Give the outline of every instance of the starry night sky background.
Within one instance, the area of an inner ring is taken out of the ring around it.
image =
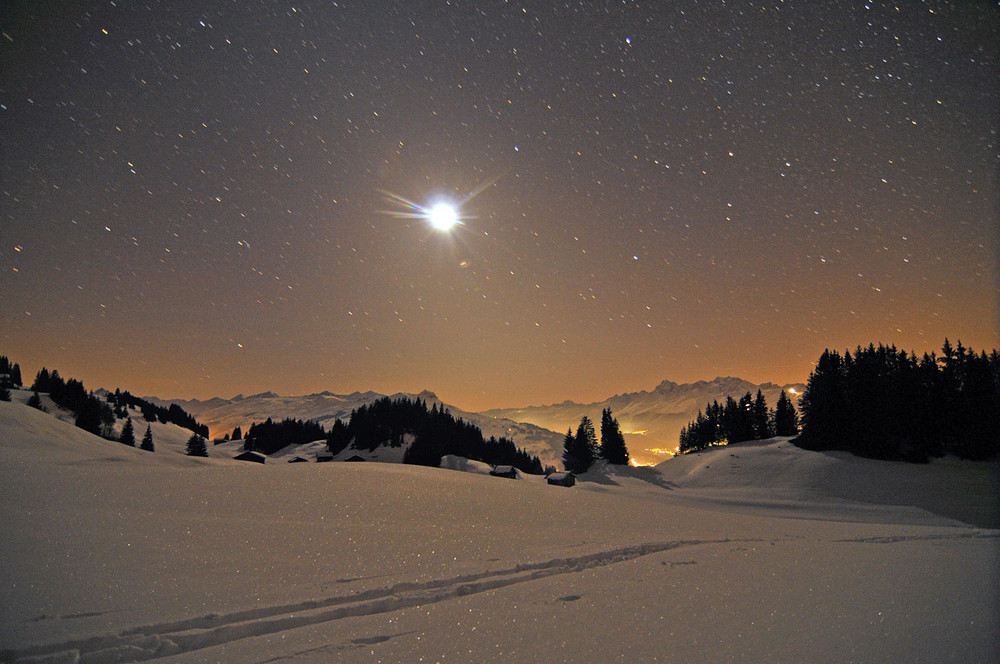
[[[938,349],[946,335],[976,349],[998,347],[998,10],[996,2],[824,1],[523,2],[440,0],[310,2],[4,2],[0,43],[2,352],[20,363],[28,381],[43,364],[95,387],[186,398],[274,392],[435,390],[444,401],[469,409],[600,398],[657,385],[734,374],[754,381],[803,382],[822,350],[883,341],[920,352]],[[465,223],[450,234],[433,231],[423,220],[396,218],[384,191],[424,204],[440,196],[460,200],[486,183],[462,208]]]

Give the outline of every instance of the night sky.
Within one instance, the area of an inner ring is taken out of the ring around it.
[[[0,46],[0,352],[21,363],[27,382],[43,364],[97,387],[182,398],[274,392],[431,391],[465,409],[601,399],[616,393],[727,375],[772,382],[804,381],[822,350],[884,342],[920,352],[938,349],[945,336],[977,349],[1000,347],[998,292],[998,8],[996,2],[822,1],[521,2],[441,0],[308,2],[118,0],[98,3],[4,2]],[[427,209],[442,199],[459,205],[460,225],[437,231],[401,201]]]

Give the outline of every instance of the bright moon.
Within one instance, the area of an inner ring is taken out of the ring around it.
[[[449,230],[458,223],[458,215],[455,209],[452,205],[445,203],[438,203],[428,211],[427,217],[432,227],[438,230],[445,231]]]

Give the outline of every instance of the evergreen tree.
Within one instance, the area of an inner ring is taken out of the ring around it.
[[[47,368],[43,367],[36,375],[36,377],[31,387],[36,392],[42,392],[49,393],[51,385],[51,377]]]
[[[784,390],[782,390],[777,401],[774,417],[775,436],[795,436],[798,432],[798,416],[793,405]]]
[[[610,407],[602,410],[600,456],[612,464],[627,465],[629,461],[629,456],[626,444],[618,422],[613,416]]]
[[[678,454],[683,454],[691,449],[692,437],[690,430],[694,423],[689,423],[688,425],[684,425],[679,433]]]
[[[845,382],[845,361],[838,352],[827,349],[822,353],[814,371],[810,373],[806,389],[800,401],[802,428],[800,441],[803,446],[809,449],[834,449],[839,445],[845,444],[844,431],[848,415]]]
[[[187,442],[186,449],[187,456],[208,457],[207,440],[197,433],[193,433]]]
[[[263,424],[253,423],[244,438],[244,450],[255,451],[265,454],[271,454],[289,445],[299,445],[326,438],[327,434],[319,424],[313,421],[304,421],[291,418],[276,423],[270,418]]]
[[[44,412],[46,410],[41,401],[40,396],[38,390],[34,390],[32,396],[28,400],[26,404],[30,407],[40,410]]]
[[[597,446],[596,435],[592,421],[587,416],[583,416],[577,430],[576,435],[568,434],[564,442],[563,463],[566,470],[575,473],[582,473],[587,471],[592,464],[596,456]]]
[[[983,459],[1000,454],[1000,353],[977,353],[958,342],[954,348],[946,338],[939,358],[924,353],[922,360],[892,346],[870,344],[840,358],[836,353],[825,351],[809,381],[802,403],[803,426],[800,444],[811,449],[841,449],[866,457],[924,462],[948,452],[964,458]]]
[[[15,383],[12,374],[13,368],[17,366],[11,367],[7,356],[0,356],[0,401],[10,402],[13,399],[9,388],[19,383]]]
[[[492,437],[486,440],[478,427],[453,416],[436,402],[428,409],[427,402],[419,398],[415,399],[384,397],[354,410],[346,424],[337,419],[326,437],[327,447],[334,455],[349,447],[360,450],[375,450],[378,446],[400,447],[410,443],[403,457],[404,463],[439,466],[443,455],[454,455],[486,462],[492,465],[511,465],[526,473],[539,474],[542,469],[540,460],[515,446],[509,439]],[[248,431],[246,440],[253,438]]]
[[[338,418],[335,421],[327,437],[327,447],[332,454],[337,454],[344,449],[350,444],[351,438],[347,426],[343,421]]]
[[[705,412],[699,411],[695,420],[691,422],[682,430],[678,450],[680,454],[702,450],[712,445],[724,443],[725,439],[724,417],[725,409],[716,400],[710,404],[706,404]]]
[[[147,425],[147,428],[140,445],[140,449],[151,452],[155,451],[151,429],[150,425]]]
[[[120,438],[120,442],[131,447],[135,447],[136,443],[133,425],[131,418],[129,417],[123,427]]]
[[[753,415],[753,399],[748,391],[738,402],[728,395],[722,417],[722,439],[718,442],[733,443],[755,439]]]
[[[568,470],[575,465],[575,438],[571,428],[569,428],[564,438],[562,459],[564,467]]]
[[[240,426],[236,426],[230,436],[231,440],[242,440],[243,436],[242,431]]]
[[[408,449],[404,452],[403,463],[421,465],[432,467],[440,467],[441,461],[445,448],[439,434],[438,426],[432,426],[418,433],[415,439]]]
[[[590,453],[590,459],[597,459],[599,450],[595,428],[591,419],[587,416],[583,416],[577,429],[576,436],[582,449],[584,446]]]
[[[101,404],[99,400],[95,399],[91,401],[85,401],[83,405],[78,409],[75,421],[76,426],[89,432],[99,436],[103,434],[103,421]]]
[[[772,421],[766,400],[759,388],[753,403],[753,409],[752,413],[754,434],[756,439],[761,440],[770,438],[775,435]]]
[[[14,387],[20,387],[22,383],[20,368],[18,364],[10,362],[6,356],[0,356],[0,379],[1,387],[7,388]]]

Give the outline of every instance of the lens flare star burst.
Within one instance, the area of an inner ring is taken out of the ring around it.
[[[382,212],[393,217],[405,219],[420,219],[425,221],[435,230],[445,232],[450,231],[463,222],[467,218],[461,214],[461,204],[456,204],[440,197],[427,205],[422,205],[404,197],[387,191],[382,191],[388,202],[397,209],[387,210]]]
[[[397,218],[410,219],[421,219],[427,222],[433,229],[443,232],[450,232],[465,221],[474,217],[463,213],[463,207],[485,190],[497,182],[503,175],[499,175],[483,182],[478,185],[468,194],[458,202],[454,202],[446,196],[436,196],[427,205],[422,205],[402,196],[386,190],[378,190],[385,196],[387,201],[394,209],[382,211],[383,213]]]

